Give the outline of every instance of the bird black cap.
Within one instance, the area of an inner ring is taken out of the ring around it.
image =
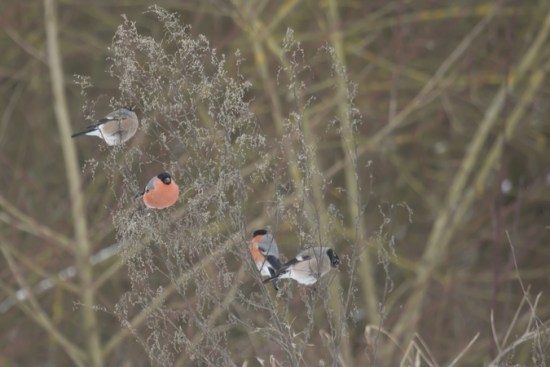
[[[252,238],[254,238],[259,235],[265,235],[267,234],[267,230],[263,229],[258,230],[254,231],[254,232],[252,236]]]
[[[169,184],[171,183],[171,177],[168,173],[164,172],[163,172],[157,175],[158,180],[159,179],[164,183],[168,185]]]
[[[340,263],[340,260],[338,256],[332,249],[328,249],[326,252],[330,259],[332,268],[336,268]]]

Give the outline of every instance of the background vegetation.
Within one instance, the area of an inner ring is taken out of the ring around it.
[[[0,366],[269,366],[526,365],[547,366],[548,274],[548,242],[550,166],[549,136],[550,4],[543,1],[299,1],[157,1],[158,9],[147,2],[52,0],[22,2],[11,0],[0,3],[0,248]],[[343,261],[318,287],[302,287],[285,280],[278,296],[262,284],[246,249],[253,230],[268,227],[274,234],[284,259],[292,258],[303,247],[325,245],[335,248]],[[124,147],[109,148],[97,138],[70,139],[70,135],[117,107],[135,103],[142,127]],[[153,175],[163,170],[172,173],[183,194],[174,209],[148,213],[132,198]]]

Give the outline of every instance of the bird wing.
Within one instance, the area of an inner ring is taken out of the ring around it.
[[[316,274],[316,276],[320,277],[327,273],[331,268],[331,263],[329,258],[323,250],[319,248],[313,248],[314,256],[312,256],[306,261],[299,262],[294,265],[292,269],[294,273],[301,274]]]
[[[154,189],[154,183],[157,177],[156,176],[152,178],[145,187],[143,192],[137,194],[134,198],[137,198],[142,196],[147,192],[150,190]]]
[[[307,255],[303,255],[305,256],[297,256],[278,268],[276,272],[271,274],[272,275],[271,277],[264,280],[263,283],[266,284],[269,282],[274,282],[275,284],[276,279],[281,275],[288,272],[290,267],[299,263],[302,263],[306,261],[311,260],[311,256]],[[280,265],[280,260],[276,259],[278,262]],[[270,256],[268,256],[267,259],[269,261]],[[271,269],[269,269],[270,271],[271,273]]]
[[[269,270],[271,277],[268,279],[272,279],[272,283],[274,288],[277,293],[279,289],[277,282],[276,276],[276,272],[273,269],[269,268]],[[265,285],[265,282],[264,283]]]
[[[151,178],[147,185],[145,187],[144,191],[147,192],[154,189],[155,187],[154,185],[157,178],[156,176],[152,178]]]
[[[281,270],[285,270],[289,268],[291,266],[301,262],[306,261],[311,259],[311,256],[307,255],[301,255],[303,256],[298,256],[290,260],[281,267]]]
[[[266,260],[271,266],[271,267],[277,271],[282,267],[282,265],[279,258],[276,257],[272,255],[268,255],[267,257],[266,255]]]
[[[278,259],[279,255],[278,247],[272,235],[271,234],[267,234],[263,236],[263,238],[258,243],[258,248],[264,255],[269,256],[273,256]]]
[[[98,126],[101,126],[102,133],[108,136],[117,134],[121,132],[127,132],[131,127],[133,123],[133,119],[129,118],[125,116],[121,116],[120,118],[110,119],[106,119],[108,118],[103,119],[98,122]]]

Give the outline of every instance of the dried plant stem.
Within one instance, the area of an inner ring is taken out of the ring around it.
[[[347,95],[348,91],[348,85],[341,72],[335,74],[337,81],[338,109],[341,126],[341,146],[345,156],[344,170],[346,181],[346,189],[348,201],[349,218],[356,221],[356,236],[355,241],[359,244],[366,242],[368,237],[362,218],[362,198],[360,184],[357,169],[357,146],[353,131],[352,121],[350,121],[350,114]],[[365,249],[361,255],[362,259],[359,265],[359,271],[363,292],[363,298],[369,322],[374,323],[379,319],[378,299],[374,276],[373,264],[369,250]],[[341,31],[339,30],[340,24],[337,2],[333,0],[329,0],[328,15],[329,23],[332,31],[330,40],[339,62],[344,72],[346,63]]]
[[[515,107],[507,121],[504,132],[500,134],[487,155],[485,163],[479,171],[474,181],[475,187],[478,191],[477,194],[480,195],[484,190],[487,177],[499,160],[504,142],[510,140],[514,131],[521,120],[534,97],[543,84],[547,73],[550,69],[550,61],[548,61],[544,67],[536,69],[533,73],[529,81],[527,88],[520,98],[519,102]]]
[[[507,342],[513,327],[516,323],[519,315],[527,298],[528,293],[530,289],[530,286],[528,286],[517,309],[505,335],[503,341],[502,339],[501,348],[505,346]]]
[[[253,43],[256,63],[263,81],[267,88],[268,94],[273,106],[273,117],[278,134],[282,139],[282,145],[289,164],[289,173],[298,188],[297,197],[306,197],[306,185],[303,171],[300,167],[297,152],[293,149],[291,140],[285,137],[285,124],[282,114],[281,101],[271,77],[268,73],[265,53],[260,39],[255,32],[257,27],[245,27],[249,30],[251,39]],[[328,228],[328,220],[326,207],[323,198],[321,177],[315,172],[318,172],[316,158],[305,154],[308,158],[306,164],[309,166],[305,169],[311,172],[313,200],[312,205],[305,204],[305,209],[308,213],[307,220],[308,227],[320,234],[322,228]],[[338,318],[338,330],[345,330],[345,321],[340,300],[339,287],[330,287],[330,305]],[[301,136],[299,143],[309,147],[315,140],[312,130],[307,132],[303,127],[308,125],[303,112],[303,106],[300,105],[295,95],[300,121],[298,122]],[[342,332],[341,341],[346,361],[350,361],[351,354],[348,340]],[[289,77],[292,81],[295,76],[289,74]],[[271,51],[276,51],[272,44]],[[283,64],[288,64],[282,57]],[[290,360],[293,365],[297,362]],[[288,66],[287,73],[291,73]],[[263,35],[267,36],[265,29]],[[318,221],[313,220],[318,217]],[[294,355],[289,352],[289,356]]]
[[[341,129],[341,145],[344,152],[346,161],[344,169],[348,202],[349,217],[355,223],[355,244],[354,253],[357,253],[358,245],[367,239],[362,219],[362,204],[361,193],[358,180],[355,139],[353,135],[353,125],[351,120],[348,96],[348,85],[342,74],[345,70],[345,58],[339,20],[338,5],[335,0],[329,0],[328,15],[329,25],[332,30],[330,40],[337,58],[336,67],[340,69],[335,76],[337,80],[338,111]],[[378,319],[378,305],[377,294],[373,277],[372,263],[369,251],[365,248],[362,254],[363,258],[359,263],[361,282],[366,309],[369,321],[373,322]],[[345,365],[351,365],[353,360],[349,339],[344,327],[346,322],[344,305],[341,304],[340,289],[336,287],[331,287],[331,299],[335,300],[331,304],[339,319],[341,334],[340,340],[341,344],[341,357]]]
[[[92,268],[88,260],[91,253],[87,230],[86,214],[83,197],[80,187],[80,174],[75,147],[71,137],[70,123],[64,88],[63,73],[61,58],[58,42],[58,26],[56,5],[55,0],[44,0],[48,58],[54,101],[54,107],[65,164],[65,168],[71,201],[71,209],[74,226],[76,241],[75,253],[81,282],[81,295],[84,306],[82,310],[83,324],[83,333],[86,339],[87,349],[92,367],[103,367],[101,348],[96,316],[94,309],[94,291],[92,287]]]
[[[149,310],[154,309],[164,302],[171,295],[177,290],[177,284],[181,284],[188,280],[191,275],[197,271],[197,269],[206,265],[206,263],[226,253],[228,249],[238,238],[239,233],[237,233],[223,244],[221,244],[217,250],[211,253],[184,273],[179,276],[179,278],[171,282],[168,286],[164,288],[163,292],[150,302]],[[147,319],[148,310],[145,309],[132,319],[127,325],[133,329],[132,331],[127,327],[122,329],[110,338],[103,348],[104,357],[108,356],[117,345],[127,337],[133,334],[131,332],[141,325]],[[248,225],[252,228],[256,228],[263,222],[263,218],[259,218]]]
[[[272,29],[271,24],[265,28],[261,29],[261,26],[255,18],[249,19],[247,18],[242,26],[244,30],[248,32],[253,45],[256,66],[264,84],[267,88],[268,96],[272,104],[272,115],[279,137],[283,137],[284,133],[284,121],[282,113],[282,105],[273,80],[273,76],[269,74],[267,64],[267,57],[265,53],[262,40],[265,38],[271,38],[268,29]],[[295,154],[292,148],[290,139],[282,139],[283,148],[288,160],[290,167],[289,172],[294,181],[298,183],[302,182],[300,171]],[[277,46],[277,50],[271,50],[278,51],[278,56],[280,56],[280,50]],[[243,10],[239,9],[239,13],[246,14]],[[293,6],[287,8],[289,12]],[[238,18],[234,20],[241,23]],[[245,5],[241,1],[240,6]]]
[[[443,21],[447,19],[464,19],[470,17],[482,17],[494,11],[499,4],[490,3],[487,3],[473,7],[455,6],[418,11],[402,14],[397,20],[397,17],[380,17],[371,21],[359,21],[357,24],[349,26],[344,33],[347,37],[357,31],[377,31],[398,26],[406,26],[413,23],[439,21]],[[501,6],[501,10],[499,12],[503,15],[512,16],[518,13],[518,8],[514,6]],[[519,11],[523,11],[520,7]]]
[[[101,274],[97,277],[94,280],[92,287],[94,290],[98,290],[105,282],[109,280],[123,267],[123,263],[121,261],[117,261],[112,264],[106,269],[101,271]]]
[[[535,40],[516,69],[516,77],[500,88],[486,112],[485,116],[473,138],[472,142],[452,183],[445,205],[441,209],[432,230],[416,276],[415,284],[410,297],[394,330],[394,334],[400,336],[413,332],[413,325],[417,322],[432,273],[445,255],[450,241],[459,224],[476,196],[476,187],[472,186],[468,190],[464,191],[466,183],[481,156],[481,151],[488,135],[494,125],[503,107],[506,96],[522,79],[526,73],[534,64],[550,31],[550,13],[549,11]],[[474,182],[478,184],[485,182],[486,176],[498,161],[500,149],[496,145],[491,151]],[[539,70],[532,76],[530,85],[524,94],[524,100],[534,93],[542,81],[544,72]],[[520,104],[506,122],[512,127],[505,129],[511,133],[525,110],[525,104]]]
[[[17,259],[31,270],[42,278],[47,279],[74,294],[79,294],[81,290],[77,286],[70,282],[62,280],[59,275],[53,274],[46,270],[43,269],[45,268],[38,263],[22,253],[14,246],[10,246],[10,250]]]
[[[262,45],[265,40],[268,48],[275,57],[280,58],[281,56],[281,49],[279,45],[279,39],[274,36],[271,31],[274,29],[301,0],[290,0],[282,6],[268,25],[264,26],[260,19],[251,15],[247,15],[243,5],[247,2],[234,2],[236,10],[233,15],[233,20],[244,30],[248,33],[254,44]],[[280,60],[286,68],[289,66],[288,62],[284,58]],[[262,62],[265,62],[265,54],[263,54]],[[254,50],[255,57],[260,55]]]
[[[115,347],[127,337],[132,335],[132,331],[127,328],[123,328],[111,337],[102,350],[105,358],[107,356],[113,351]],[[176,291],[175,285],[172,282],[153,303],[159,304]],[[146,319],[147,314],[144,310],[130,321],[130,325],[134,328],[139,327]],[[227,250],[228,243],[220,247],[220,249],[203,260],[203,263],[196,265],[199,266],[203,266],[205,262],[209,261],[222,254]],[[256,228],[266,221],[263,217],[248,224],[248,227],[252,228]],[[288,205],[297,199],[298,193],[294,193],[296,194],[286,197],[284,201],[285,205]],[[254,163],[243,169],[243,175],[247,175],[250,174],[255,165]],[[339,169],[332,172],[332,174],[326,173],[322,176],[327,180],[345,166],[342,164]],[[122,266],[122,263],[112,264],[112,266],[107,272],[113,272]],[[177,211],[174,217],[179,218],[182,216],[186,209],[187,208],[183,207]],[[196,267],[194,267],[180,277],[180,280],[183,279],[194,271]],[[97,281],[104,278],[100,276]],[[96,288],[99,285],[94,284]]]
[[[497,334],[496,329],[494,322],[494,313],[492,309],[491,308],[490,315],[490,319],[492,334],[494,342],[497,347],[499,354],[501,351],[501,349]]]
[[[274,40],[272,36],[272,32],[279,23],[284,20],[288,15],[302,0],[287,0],[282,6],[278,8],[278,10],[275,15],[271,20],[269,24],[262,29],[261,32],[257,38],[260,42],[267,38]],[[258,20],[256,20],[258,27],[256,28],[261,28],[261,22]],[[274,44],[278,44],[275,41]]]
[[[536,330],[529,332],[524,333],[521,337],[517,339],[507,347],[500,352],[487,367],[496,367],[501,365],[500,360],[508,354],[512,352],[521,344],[527,341],[534,339],[538,337],[542,334],[546,333],[550,331],[550,327],[545,327],[541,330]]]
[[[369,141],[370,147],[377,147],[387,135],[397,128],[404,124],[406,117],[423,105],[425,101],[441,82],[443,78],[451,68],[466,51],[474,40],[483,30],[492,19],[497,12],[498,6],[496,6],[489,12],[483,18],[461,42],[440,66],[436,72],[423,88],[400,112],[396,114],[394,118],[389,121],[387,125],[375,134]]]
[[[0,245],[0,249],[7,261],[11,271],[19,286],[23,290],[27,293],[30,306],[27,303],[20,301],[15,292],[2,282],[0,282],[0,287],[18,302],[19,307],[48,333],[51,338],[57,342],[62,347],[77,366],[82,367],[87,365],[88,356],[77,346],[75,345],[58,330],[39,304],[32,293],[32,290],[28,287],[19,270],[13,258],[10,253],[8,246],[3,241]]]
[[[448,367],[453,367],[462,357],[469,349],[474,343],[477,339],[479,337],[480,333],[478,332],[474,337],[455,359],[450,363]]]
[[[317,154],[310,154],[305,152],[306,149],[314,146],[318,138],[313,130],[308,128],[311,124],[303,112],[305,108],[301,104],[297,95],[294,95],[297,107],[300,112],[300,117],[299,125],[301,137],[300,141],[304,150],[300,153],[307,157],[305,163],[307,167],[298,170],[299,178],[297,182],[299,189],[298,196],[306,197],[307,188],[310,187],[312,192],[312,204],[305,204],[305,209],[308,214],[308,220],[307,224],[311,230],[319,234],[319,240],[322,244],[322,232],[330,226],[326,204],[324,200],[323,186],[324,186],[322,174],[320,174],[318,160],[320,159]],[[336,316],[336,322],[333,326],[337,331],[336,342],[341,345],[336,348],[334,356],[334,363],[338,360],[343,367],[347,366],[351,360],[351,351],[347,331],[345,310],[342,304],[342,298],[339,277],[337,277],[329,288],[329,306]],[[291,159],[295,161],[295,166],[299,166],[295,153]],[[311,182],[308,186],[304,176],[310,176]]]
[[[13,218],[6,218],[9,223],[16,226],[21,230],[39,237],[44,237],[52,241],[64,249],[68,249],[75,244],[74,242],[63,235],[39,223],[33,218],[27,215],[10,203],[7,199],[0,195],[0,206],[13,217],[17,219],[20,223],[15,222]]]
[[[239,269],[236,275],[234,283],[225,296],[220,304],[209,314],[208,319],[208,323],[214,323],[215,320],[221,316],[225,309],[230,303],[234,298],[238,290],[240,282],[245,275],[245,267],[243,264]],[[189,356],[186,354],[182,354],[182,356],[174,363],[174,367],[183,366],[188,366],[190,363]],[[192,343],[195,344],[203,337],[204,332],[199,332],[193,337]]]
[[[289,171],[295,183],[302,183],[301,173],[297,161],[295,152],[292,148],[290,139],[286,138],[282,138],[285,133],[284,130],[284,122],[282,114],[281,102],[275,86],[272,77],[268,72],[266,62],[266,56],[262,44],[251,35],[254,46],[254,50],[256,65],[259,71],[263,81],[267,88],[268,94],[269,97],[273,106],[272,114],[278,134],[282,139],[283,148],[290,164]]]
[[[515,268],[518,274],[518,279],[523,292],[522,304],[525,299],[530,308],[530,317],[525,331],[522,336],[517,339],[507,347],[499,350],[498,354],[488,365],[488,367],[495,367],[500,366],[500,361],[507,355],[515,350],[520,344],[533,339],[538,339],[534,344],[534,348],[542,351],[540,340],[541,336],[549,332],[550,331],[550,327],[536,322],[537,317],[536,310],[541,296],[541,292],[537,296],[534,303],[530,300],[527,292],[529,288],[525,287],[519,275],[519,270],[514,248],[508,232],[506,232],[507,237],[511,250]],[[515,321],[520,308],[519,307],[513,320]],[[505,339],[508,337],[508,331]],[[504,342],[501,346],[504,347]],[[545,365],[544,363],[540,365]]]

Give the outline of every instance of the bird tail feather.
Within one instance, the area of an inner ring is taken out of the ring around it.
[[[94,125],[93,127],[89,127],[85,130],[81,132],[74,134],[70,137],[74,138],[83,135],[84,135],[97,130],[97,129]]]

